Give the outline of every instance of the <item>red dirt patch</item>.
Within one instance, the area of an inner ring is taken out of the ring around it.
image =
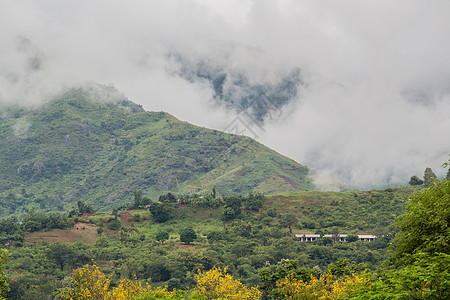
[[[130,226],[131,223],[133,223],[133,218],[131,214],[127,212],[123,212],[121,213],[120,214],[120,218],[123,223],[127,226]]]
[[[98,235],[97,232],[97,226],[89,224],[79,222],[74,225],[73,229],[56,229],[46,232],[42,232],[44,231],[30,233],[25,236],[25,242],[35,243],[44,241],[51,243],[72,243],[78,241],[86,243],[94,243],[96,240]]]

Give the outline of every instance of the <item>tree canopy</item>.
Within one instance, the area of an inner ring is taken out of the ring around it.
[[[397,223],[397,227],[401,231],[397,234],[394,246],[395,259],[401,264],[409,264],[413,262],[415,254],[422,252],[432,255],[440,253],[450,253],[449,222],[450,224],[450,181],[443,181],[435,180],[429,188],[418,194],[412,197],[406,208],[407,212]]]
[[[424,182],[427,186],[431,184],[437,177],[435,173],[434,173],[430,167],[427,167],[424,172]]]
[[[149,210],[152,215],[154,220],[159,223],[163,223],[170,219],[170,209],[167,204],[155,203],[154,203],[150,206]]]
[[[2,299],[6,299],[4,297],[6,292],[8,291],[9,287],[5,273],[4,268],[5,270],[5,266],[4,266],[7,261],[7,251],[3,249],[0,249],[0,300]]]
[[[184,243],[189,244],[195,240],[196,238],[197,240],[197,236],[195,232],[192,228],[185,228],[181,230],[180,235],[180,241]]]
[[[409,185],[413,186],[418,185],[420,185],[424,184],[424,181],[419,178],[415,175],[411,176],[411,177],[409,181]]]

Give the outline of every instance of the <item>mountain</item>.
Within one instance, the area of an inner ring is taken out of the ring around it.
[[[0,118],[0,214],[22,213],[31,209],[66,211],[73,208],[78,200],[84,201],[100,211],[110,209],[131,201],[134,190],[139,189],[153,199],[165,191],[171,191],[182,194],[210,192],[214,186],[218,193],[226,195],[251,192],[274,193],[315,189],[310,176],[311,170],[249,138],[195,126],[179,120],[165,112],[147,112],[140,106],[130,101],[110,86],[91,85],[87,87],[72,89],[35,108],[26,108],[15,106],[2,106]]]

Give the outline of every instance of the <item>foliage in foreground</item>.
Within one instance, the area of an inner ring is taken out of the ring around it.
[[[353,274],[349,276],[345,276],[344,278],[338,278],[329,272],[318,278],[311,275],[309,282],[301,280],[295,278],[293,274],[288,275],[282,280],[276,283],[278,288],[274,294],[277,299],[297,299],[301,300],[314,299],[348,299],[359,287],[367,284],[369,280],[368,273],[364,273],[359,276]]]
[[[450,181],[441,181],[435,180],[429,188],[418,194],[412,197],[406,208],[407,212],[403,217],[398,220],[397,228],[401,230],[396,236],[394,244],[393,257],[398,265],[409,265],[413,263],[416,258],[416,254],[422,252],[432,256],[439,253],[450,253],[450,234],[449,230],[450,216]]]
[[[263,294],[255,287],[249,288],[233,278],[230,274],[226,274],[226,269],[214,268],[206,272],[199,271],[195,278],[196,278],[197,285],[189,295],[184,291],[178,290],[168,291],[167,287],[162,287],[152,288],[148,285],[144,285],[139,282],[125,279],[121,281],[117,287],[111,287],[109,278],[99,270],[98,265],[86,265],[75,272],[73,276],[71,287],[65,289],[58,295],[57,299],[66,300],[75,299],[82,300],[86,299],[117,300],[136,299],[140,300],[155,299],[170,299],[174,300],[189,299],[220,299],[243,300],[259,300]]]
[[[4,270],[4,264],[6,263],[7,259],[7,251],[2,249],[0,249],[0,300],[4,299],[4,296],[7,291],[8,291],[9,287],[6,276]]]
[[[71,287],[64,289],[57,297],[57,299],[65,300],[76,299],[82,300],[86,299],[117,300],[135,299],[137,295],[143,295],[138,299],[181,299],[182,292],[173,291],[168,293],[167,288],[159,288],[153,289],[147,285],[143,285],[139,282],[126,279],[121,280],[117,287],[111,287],[109,278],[103,273],[99,269],[97,265],[85,265],[74,273]]]
[[[173,253],[177,248],[172,237],[166,246],[157,241],[141,240],[138,236],[114,239],[99,238],[95,245],[79,244],[73,245],[74,250],[70,260],[63,259],[66,255],[49,255],[54,252],[61,254],[58,247],[43,244],[15,246],[11,247],[11,270],[27,269],[27,273],[20,273],[25,284],[32,274],[52,274],[55,279],[71,273],[68,266],[75,267],[85,264],[87,258],[92,257],[100,261],[117,261],[121,263],[107,271],[112,277],[99,276],[98,290],[107,292],[95,296],[96,287],[77,289],[85,294],[72,299],[116,299],[141,297],[138,299],[199,299],[232,298],[218,293],[226,284],[215,284],[212,274],[206,282],[207,289],[201,293],[194,281],[200,282],[195,274],[199,268],[206,277],[212,266],[229,266],[230,275],[222,271],[222,277],[231,279],[228,291],[233,295],[239,295],[239,285],[232,277],[239,278],[248,286],[259,285],[266,295],[279,299],[334,299],[338,298],[353,299],[446,299],[450,293],[450,282],[449,231],[450,183],[435,181],[427,190],[411,198],[407,208],[407,213],[400,218],[397,224],[400,231],[392,248],[393,260],[390,268],[370,276],[361,272],[370,265],[365,262],[378,261],[381,257],[380,253],[375,256],[377,249],[385,248],[389,240],[382,238],[370,243],[355,242],[341,243],[300,243],[283,232],[282,228],[289,225],[283,216],[265,210],[254,214],[246,211],[237,219],[228,221],[226,228],[219,231],[222,224],[217,221],[212,227],[196,228],[201,235],[196,245],[210,244],[199,253]],[[154,227],[153,234],[169,229],[172,234],[190,226],[192,221],[176,215],[166,224],[149,224],[138,229],[143,230]],[[76,282],[60,294],[61,299],[70,299],[70,291],[76,293]],[[180,291],[169,292],[167,288],[153,288],[165,284],[176,289],[191,287],[191,292]],[[16,291],[18,282],[11,277],[9,295]],[[367,196],[377,205],[382,204],[377,200],[378,192]],[[360,252],[372,255],[370,259],[357,260]],[[388,200],[393,192],[387,189],[382,192]],[[152,282],[152,288],[139,284],[136,280],[143,282]],[[47,286],[54,290],[60,286]]]
[[[256,300],[261,298],[262,294],[258,288],[254,287],[249,288],[243,284],[238,280],[233,279],[231,275],[226,273],[227,269],[214,268],[206,272],[199,271],[196,277],[197,287],[196,285],[196,290],[207,299],[219,299],[242,300]]]
[[[357,289],[355,295],[349,299],[363,300],[368,299],[446,299],[450,297],[450,254],[438,254],[431,257],[424,253],[416,254],[416,259],[414,263],[396,271],[386,272],[377,278],[376,276],[365,285],[360,285]]]

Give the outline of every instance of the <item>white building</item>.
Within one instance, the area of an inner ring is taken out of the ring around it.
[[[349,235],[347,234],[336,234],[338,235],[326,234],[322,235],[322,236],[318,234],[295,234],[295,235],[300,241],[304,242],[308,242],[315,241],[322,237],[328,237],[332,239],[336,242],[346,242]],[[369,242],[372,241],[378,237],[374,235],[357,235],[358,239],[361,241],[365,241]]]
[[[299,234],[294,235],[301,240],[299,241],[311,242],[309,241],[314,241],[320,238],[321,236],[318,234],[305,234],[301,235]]]

